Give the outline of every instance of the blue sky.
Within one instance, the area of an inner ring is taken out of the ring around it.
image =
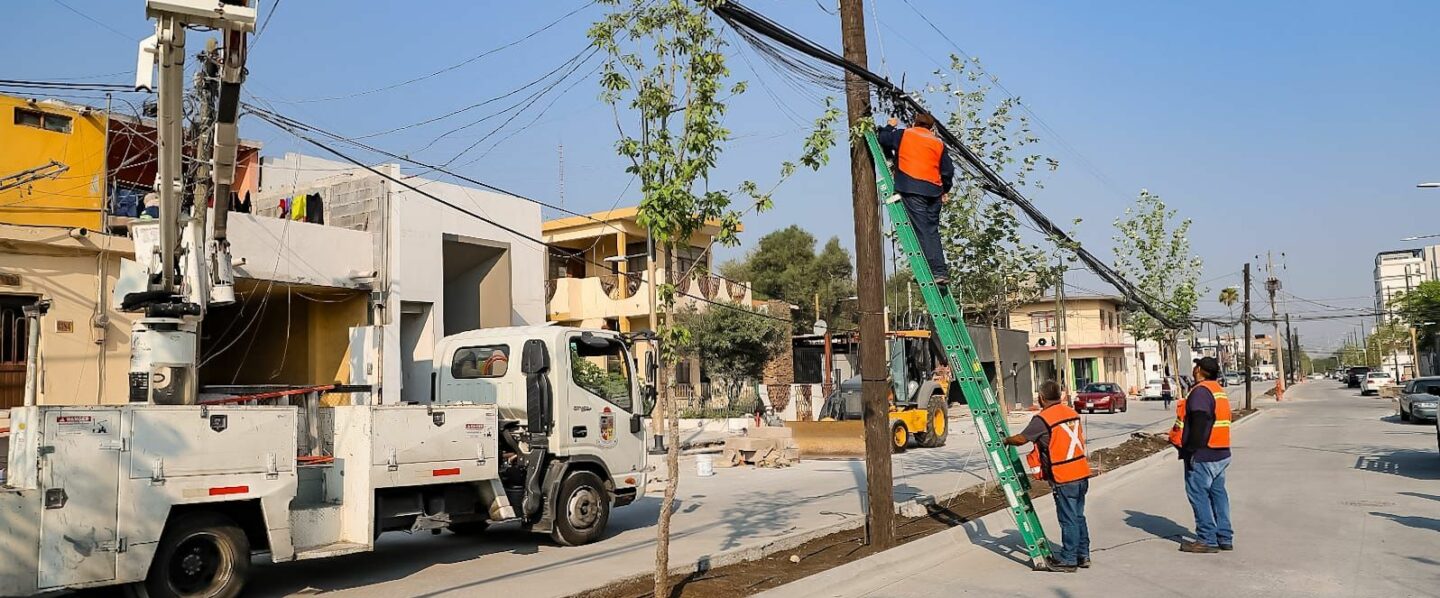
[[[1194,251],[1204,257],[1207,298],[1239,280],[1241,264],[1268,250],[1287,254],[1282,276],[1289,293],[1331,305],[1363,308],[1373,295],[1372,262],[1376,251],[1411,246],[1400,237],[1440,232],[1440,190],[1416,190],[1416,182],[1440,179],[1438,78],[1434,76],[1440,4],[1429,2],[1012,2],[871,0],[868,12],[871,67],[916,86],[955,48],[915,15],[911,3],[1031,107],[1052,131],[1039,129],[1041,151],[1062,163],[1031,196],[1056,221],[1084,218],[1079,239],[1108,258],[1112,221],[1146,187],[1191,219]],[[582,0],[399,3],[283,0],[252,52],[247,90],[287,115],[350,135],[377,132],[440,114],[513,89],[566,61],[585,46],[584,30],[602,11]],[[568,89],[536,122],[484,154],[509,128],[460,159],[464,174],[559,204],[559,145],[564,144],[565,207],[586,212],[637,202],[611,145],[616,135],[609,107],[599,103],[593,78]],[[126,82],[133,76],[135,41],[153,32],[140,0],[23,0],[6,7],[13,26],[0,41],[0,78]],[[733,104],[728,124],[736,134],[716,179],[772,181],[779,162],[797,155],[802,124],[820,113],[819,91],[797,88],[766,67],[747,48],[735,47],[730,61],[738,77],[752,80],[751,91]],[[821,172],[799,174],[777,192],[775,210],[747,218],[744,242],[793,223],[850,245],[853,237],[845,153]],[[839,47],[833,0],[753,0],[748,4],[821,43]],[[581,11],[529,40],[432,79],[359,97],[322,101],[404,81],[512,41],[579,7]],[[398,153],[416,151],[446,130],[489,112],[482,108],[452,119],[368,140]],[[425,160],[444,161],[480,138],[498,119],[455,134],[414,155]],[[303,147],[253,117],[241,123],[243,137],[263,140],[270,155]],[[1301,324],[1305,345],[1324,349],[1357,324],[1353,321]],[[514,123],[523,126],[552,99],[548,96]],[[1076,276],[1075,285],[1104,291],[1092,278]],[[1298,313],[1325,309],[1296,301],[1289,308]],[[259,0],[264,20],[274,0]],[[1201,312],[1223,311],[1209,300]]]

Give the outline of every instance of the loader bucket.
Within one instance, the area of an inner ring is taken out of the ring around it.
[[[791,430],[793,441],[798,449],[802,459],[824,459],[863,458],[865,451],[863,422],[859,420],[847,421],[786,421],[785,426]]]

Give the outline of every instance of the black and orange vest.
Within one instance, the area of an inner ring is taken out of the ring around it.
[[[1231,425],[1231,412],[1228,395],[1218,383],[1212,380],[1204,380],[1191,389],[1192,394],[1197,388],[1204,388],[1210,391],[1215,401],[1215,421],[1207,441],[1207,447],[1214,449],[1228,449],[1231,445],[1230,429]],[[1178,401],[1175,420],[1169,435],[1169,441],[1173,446],[1180,447],[1182,443],[1188,397]]]

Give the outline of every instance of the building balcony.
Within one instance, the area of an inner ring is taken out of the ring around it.
[[[564,277],[546,281],[548,320],[560,322],[577,322],[595,319],[645,317],[650,313],[650,288],[643,272],[634,274],[610,274],[584,278]],[[711,301],[750,306],[753,298],[751,286],[747,283],[731,282],[716,275],[695,275],[677,282],[677,307],[682,309],[691,306],[702,309]],[[659,268],[656,272],[657,279],[664,280],[664,270]]]

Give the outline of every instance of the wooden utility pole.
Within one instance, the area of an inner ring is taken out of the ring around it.
[[[1283,359],[1282,339],[1280,331],[1280,323],[1275,298],[1278,291],[1281,287],[1279,279],[1274,275],[1273,264],[1273,255],[1267,252],[1267,276],[1266,287],[1269,297],[1274,335],[1272,343],[1274,351],[1274,364],[1277,370],[1276,387],[1276,401],[1283,400],[1285,385],[1286,368]]]
[[[1244,361],[1245,383],[1246,392],[1245,401],[1245,409],[1252,409],[1253,386],[1251,375],[1252,366],[1251,361],[1252,350],[1251,303],[1251,272],[1250,263],[1245,263],[1243,270],[1243,298],[1242,317],[1244,336],[1244,345],[1242,357]]]
[[[864,141],[852,134],[850,144],[859,316],[863,415],[865,434],[867,486],[866,521],[869,542],[882,551],[895,545],[892,470],[887,391],[888,353],[885,348],[883,257],[881,246],[879,203],[871,158]],[[868,66],[864,21],[863,0],[842,0],[839,5],[844,58],[863,67]],[[873,125],[868,84],[848,71],[845,76],[848,123],[851,131]]]

